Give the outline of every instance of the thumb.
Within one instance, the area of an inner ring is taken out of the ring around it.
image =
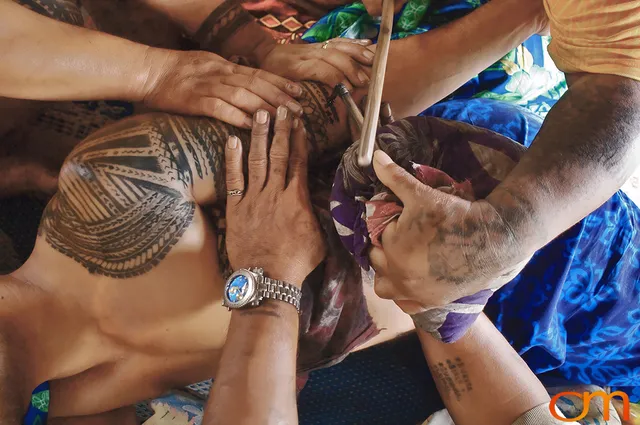
[[[381,150],[376,150],[374,154],[374,159],[373,164],[375,173],[379,180],[395,194],[405,205],[413,199],[414,199],[418,191],[425,187],[422,183],[403,168],[393,162],[393,161],[386,153]]]

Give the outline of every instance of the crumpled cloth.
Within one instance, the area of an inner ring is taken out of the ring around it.
[[[514,167],[525,150],[523,146],[494,132],[462,123],[430,117],[412,117],[394,123],[379,130],[377,137],[378,147],[386,152],[396,163],[409,171],[423,183],[451,194],[470,200],[486,197]],[[368,252],[371,245],[380,246],[380,236],[387,225],[402,213],[402,204],[376,177],[372,166],[363,169],[357,165],[357,144],[346,151],[338,168],[332,189],[330,207],[335,227],[343,243],[363,269],[369,270]],[[448,343],[456,341],[463,336],[481,312],[494,290],[489,289],[461,298],[445,306],[433,307],[413,317],[416,324],[440,340]]]

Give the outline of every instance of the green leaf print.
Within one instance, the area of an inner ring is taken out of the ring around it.
[[[411,31],[417,28],[417,27],[422,20],[432,0],[409,0],[396,24],[396,28],[402,31]]]
[[[32,395],[32,398],[31,402],[33,406],[42,412],[47,413],[49,408],[50,396],[49,390],[46,390]]]

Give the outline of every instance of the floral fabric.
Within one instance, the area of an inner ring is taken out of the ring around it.
[[[470,80],[445,100],[457,99],[484,98],[499,100],[524,107],[543,117],[566,90],[564,74],[557,69],[547,52],[550,38],[534,35],[497,62]],[[395,17],[392,39],[398,39],[430,31],[464,16],[487,2],[487,0],[410,0]],[[322,18],[302,36],[303,40],[311,43],[320,42],[337,37],[377,40],[379,29],[379,18],[372,18],[366,11],[362,3],[355,3],[337,9]],[[437,62],[425,57],[425,62],[437,67]]]

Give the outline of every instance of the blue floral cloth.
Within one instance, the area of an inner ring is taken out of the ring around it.
[[[524,270],[511,282],[499,290],[489,301],[485,310],[487,314],[536,374],[542,374],[542,380],[612,386],[627,393],[633,402],[640,401],[640,208],[622,192],[618,191],[603,205],[536,253]],[[468,101],[456,100],[442,103],[427,110],[424,114],[465,122],[492,130],[529,146],[541,126],[541,119],[527,110],[501,102],[485,99],[473,99]]]
[[[32,393],[31,401],[26,414],[23,420],[23,425],[45,425],[47,421],[49,406],[50,395],[49,390],[49,384],[46,382],[37,387]]]
[[[457,99],[486,98],[503,101],[526,108],[543,117],[567,89],[564,74],[557,69],[546,50],[551,38],[534,35],[494,64],[470,80],[445,100]],[[409,0],[402,9],[394,18],[392,39],[398,39],[427,32],[460,18],[486,3],[489,0]],[[303,35],[302,39],[311,43],[322,42],[335,37],[377,40],[379,29],[379,18],[375,19],[368,15],[362,3],[355,3],[336,9],[321,19]],[[425,58],[425,66],[438,66],[437,58]]]

